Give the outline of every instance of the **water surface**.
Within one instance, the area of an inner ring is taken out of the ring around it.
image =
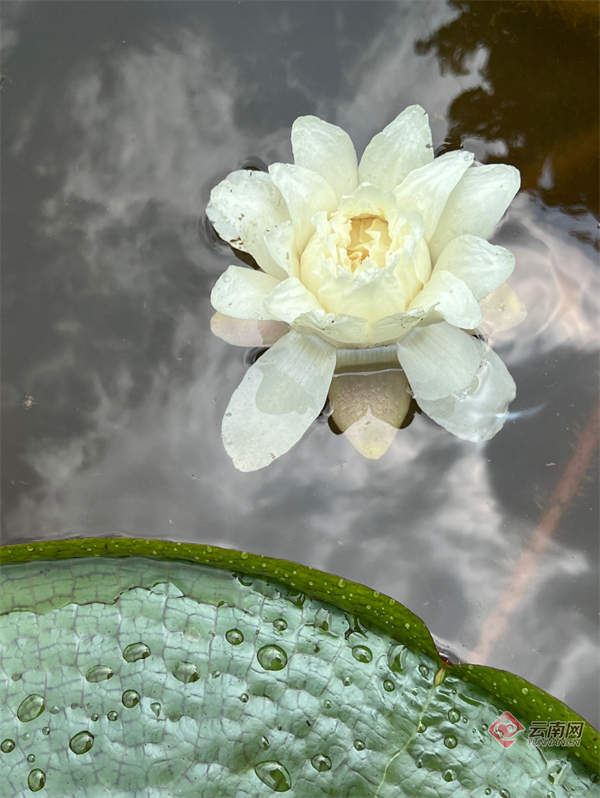
[[[120,534],[212,543],[292,559],[358,580],[395,597],[423,617],[437,639],[465,660],[477,646],[573,457],[595,433],[587,426],[596,406],[598,269],[597,262],[598,43],[596,3],[272,2],[9,2],[3,3],[2,179],[3,231],[3,544],[62,536]],[[224,408],[247,368],[244,352],[211,336],[209,290],[235,256],[207,233],[203,215],[211,187],[233,169],[291,159],[290,125],[300,114],[316,114],[347,129],[359,150],[404,107],[418,101],[430,115],[436,153],[463,145],[484,162],[511,162],[522,171],[523,188],[492,239],[513,251],[518,265],[510,283],[530,310],[524,324],[491,340],[517,380],[517,394],[507,426],[491,443],[476,445],[458,440],[419,415],[378,462],[363,460],[345,439],[318,422],[292,451],[266,469],[249,475],[236,472],[223,449],[219,430]],[[489,664],[514,671],[552,692],[597,726],[598,509],[597,468],[594,458],[570,484],[549,543],[525,577],[525,589],[486,659]]]

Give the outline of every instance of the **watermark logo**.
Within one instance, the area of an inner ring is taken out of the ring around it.
[[[530,726],[528,738],[528,744],[540,747],[571,747],[580,745],[585,723],[578,721],[533,721]]]
[[[523,731],[525,727],[509,712],[505,711],[491,724],[488,730],[493,737],[505,748],[509,748],[515,741],[516,735]]]
[[[571,747],[580,746],[584,728],[584,721],[552,721],[535,721],[530,724],[527,740],[528,745],[539,747]],[[488,730],[497,742],[505,748],[509,748],[515,741],[518,734],[524,732],[525,728],[510,712],[505,711],[491,724]]]

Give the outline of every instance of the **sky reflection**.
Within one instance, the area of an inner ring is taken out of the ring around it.
[[[140,3],[122,4],[107,21],[93,4],[27,4],[21,15],[9,10],[3,184],[14,200],[4,223],[3,542],[113,533],[215,543],[292,559],[347,576],[398,598],[426,621],[434,634],[463,657],[472,650],[538,520],[595,402],[598,278],[596,255],[587,240],[593,227],[590,213],[573,216],[545,204],[534,190],[518,197],[493,239],[514,252],[518,265],[510,282],[529,309],[523,325],[495,336],[492,342],[518,382],[513,421],[487,446],[458,441],[422,415],[400,433],[381,461],[365,461],[344,438],[317,423],[291,452],[260,473],[240,474],[230,463],[220,440],[220,422],[229,397],[244,375],[244,352],[211,336],[209,292],[218,275],[234,258],[227,247],[210,244],[197,231],[212,186],[231,170],[250,160],[290,160],[289,127],[297,114],[316,113],[348,129],[359,150],[404,106],[418,101],[429,111],[437,149],[456,126],[447,113],[455,99],[485,83],[490,46],[482,45],[466,64],[466,75],[440,74],[434,53],[416,55],[414,44],[457,17],[457,10],[440,3],[243,4],[233,29],[219,4]],[[492,653],[489,663],[514,670],[567,701],[597,725],[599,714],[588,698],[596,693],[597,636],[597,489],[590,481],[554,537],[505,636]],[[465,144],[483,158],[505,160],[500,133],[494,140],[472,134]],[[46,68],[58,46],[67,54],[62,65]],[[34,395],[38,405],[26,412],[19,406],[24,394]],[[74,6],[76,20],[60,33]],[[40,44],[42,25],[50,26],[46,41]]]

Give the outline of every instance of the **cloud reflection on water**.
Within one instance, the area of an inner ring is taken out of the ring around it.
[[[250,104],[265,80],[265,59],[252,66],[220,55],[210,27],[204,34],[198,24],[145,47],[128,47],[110,63],[111,80],[94,59],[71,76],[55,98],[51,124],[45,99],[39,94],[12,143],[12,158],[26,158],[39,127],[50,125],[47,143],[35,143],[34,169],[40,180],[54,180],[33,221],[39,242],[39,281],[33,301],[53,334],[19,368],[8,372],[7,402],[30,392],[39,402],[26,418],[19,415],[15,459],[7,464],[13,490],[19,489],[17,471],[25,463],[29,489],[7,502],[5,541],[112,532],[218,543],[297,560],[356,579],[398,598],[426,619],[433,632],[461,654],[471,647],[539,517],[503,491],[515,461],[550,491],[555,475],[527,454],[540,436],[570,441],[562,426],[547,427],[556,413],[574,417],[564,393],[553,394],[542,377],[548,359],[563,351],[581,357],[597,347],[597,271],[588,247],[570,235],[573,221],[521,194],[495,240],[515,252],[518,264],[511,284],[528,305],[530,318],[521,326],[498,335],[493,343],[510,367],[519,371],[516,408],[547,404],[543,414],[511,423],[492,446],[472,445],[452,438],[424,417],[417,417],[380,461],[366,461],[324,425],[316,425],[291,453],[256,475],[236,473],[223,449],[218,427],[229,396],[244,374],[242,354],[210,335],[208,294],[216,276],[232,259],[227,250],[207,247],[197,235],[197,221],[213,184],[250,155],[269,161],[288,158],[288,108],[271,110],[270,135],[264,135]],[[415,57],[412,40],[449,18],[444,5],[398,5],[386,32],[375,26],[360,58],[354,60],[342,35],[333,56],[339,74],[350,73],[339,94],[323,92],[295,58],[277,85],[275,98],[287,89],[300,91],[310,108],[349,129],[360,149],[403,106],[419,100],[432,115],[444,115],[454,96],[477,84],[482,50],[466,77],[440,76],[433,57]],[[561,535],[550,547],[518,617],[491,664],[510,667],[571,701],[585,714],[594,676],[583,664],[597,647],[592,626],[595,610],[588,596],[579,594],[576,611],[569,600],[547,600],[577,580],[593,587],[598,567],[588,543]],[[297,8],[280,10],[271,35],[290,29]],[[438,119],[432,123],[437,145],[445,140],[447,121]],[[585,408],[592,389],[575,398]],[[44,304],[48,284],[56,294]]]

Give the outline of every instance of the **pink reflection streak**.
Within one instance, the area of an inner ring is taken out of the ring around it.
[[[549,505],[532,535],[528,549],[522,553],[519,562],[511,574],[508,586],[498,599],[494,610],[484,622],[477,646],[468,656],[469,663],[485,664],[499,639],[507,632],[510,616],[519,605],[529,584],[534,577],[539,559],[543,554],[585,475],[591,459],[597,450],[600,434],[600,405],[594,409],[586,426],[579,438],[572,456],[549,501]]]

